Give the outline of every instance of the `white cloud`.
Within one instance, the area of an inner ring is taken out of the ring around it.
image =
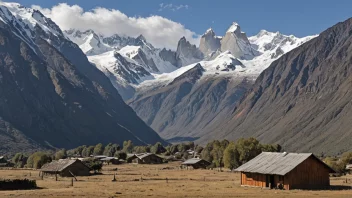
[[[180,38],[184,36],[192,43],[198,45],[199,43],[200,36],[186,28],[181,24],[160,16],[155,15],[147,17],[130,17],[126,15],[118,10],[98,7],[89,11],[84,11],[79,5],[69,5],[65,3],[61,3],[49,9],[34,5],[32,8],[39,10],[45,15],[50,18],[64,30],[68,30],[74,28],[83,31],[88,29],[92,29],[97,33],[107,36],[114,34],[125,35],[133,37],[137,37],[141,34],[152,44],[156,47],[165,47],[171,49],[175,49]],[[183,9],[181,8],[175,7],[175,9]]]
[[[159,3],[159,11],[162,11],[166,9],[170,10],[175,11],[182,9],[187,9],[190,7],[187,5],[182,5],[184,4],[178,5],[168,4],[161,3],[160,5]]]

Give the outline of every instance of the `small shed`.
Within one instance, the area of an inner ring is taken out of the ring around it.
[[[129,163],[146,164],[162,164],[164,159],[155,154],[151,153],[144,153],[142,154],[136,154],[128,156],[127,161]]]
[[[118,165],[116,164],[120,164],[120,160],[118,158],[114,157],[107,157],[105,158],[101,158],[100,161],[102,161],[104,163]]]
[[[82,161],[78,160],[65,159],[61,159],[61,160],[54,161],[50,163],[44,165],[41,169],[41,171],[45,174],[57,174],[63,177],[82,176],[89,176],[90,174],[90,168],[85,165]]]
[[[264,152],[253,159],[239,167],[235,171],[241,172],[241,186],[253,186],[265,188],[280,188],[289,190],[292,189],[323,189],[329,187],[330,185],[329,173],[334,173],[335,171],[311,153],[280,153]]]
[[[9,165],[9,163],[4,156],[0,156],[0,167],[5,167]]]
[[[94,155],[96,156],[92,155],[90,156],[95,159],[100,159],[98,160],[106,158],[109,156],[101,155]]]
[[[205,160],[197,158],[191,158],[193,159],[189,159],[182,163],[182,165],[188,167],[190,166],[194,168],[195,169],[200,169],[198,168],[205,169],[210,165],[211,165],[211,163]]]
[[[132,163],[133,162],[138,158],[137,155],[138,154],[127,154],[126,162],[128,163]]]
[[[346,166],[346,170],[350,173],[352,173],[352,164],[347,164]]]

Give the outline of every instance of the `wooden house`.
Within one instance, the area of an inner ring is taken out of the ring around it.
[[[109,165],[109,164],[113,164],[116,165],[121,163],[121,162],[118,158],[114,157],[105,157],[107,158],[103,158],[99,159],[100,161]]]
[[[61,159],[61,160],[54,161],[50,163],[46,164],[41,168],[41,172],[45,174],[57,174],[63,177],[82,176],[89,176],[90,174],[90,168],[85,165],[82,161],[78,160],[65,159]]]
[[[6,167],[10,164],[6,159],[4,156],[0,156],[0,167]]]
[[[159,164],[163,163],[164,159],[160,157],[155,154],[151,153],[142,153],[144,154],[139,154],[129,155],[127,158],[127,162],[129,163],[146,164]]]
[[[278,153],[264,152],[235,170],[241,172],[241,186],[253,186],[265,188],[280,188],[289,190],[292,189],[323,189],[330,186],[329,173],[334,173],[335,171],[311,153]]]
[[[205,160],[197,158],[191,158],[193,159],[189,159],[182,163],[182,166],[191,167],[194,169],[199,169],[199,168],[203,169],[207,169],[205,168],[208,167],[211,163]]]

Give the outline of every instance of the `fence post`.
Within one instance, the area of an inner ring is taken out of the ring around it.
[[[168,178],[166,178],[166,183],[168,183]]]
[[[57,175],[57,171],[55,174],[55,181],[58,181]]]
[[[71,186],[73,186],[73,177],[71,180]]]

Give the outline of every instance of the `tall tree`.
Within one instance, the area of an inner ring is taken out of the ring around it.
[[[104,148],[103,144],[100,143],[96,145],[93,151],[93,155],[102,155],[104,151]]]
[[[246,139],[242,138],[238,140],[236,144],[236,148],[239,154],[239,160],[242,165],[252,159],[258,155],[262,152],[261,149],[262,147],[257,139],[253,138]]]
[[[151,148],[151,152],[155,154],[160,154],[165,152],[166,150],[160,142],[158,142],[152,147]]]
[[[67,153],[65,149],[64,149],[57,151],[55,154],[55,160],[58,160],[67,158]]]
[[[95,146],[88,146],[90,147],[85,147],[82,152],[82,156],[84,157],[88,157],[93,154],[93,153]]]
[[[28,158],[26,166],[28,168],[32,168],[39,169],[45,164],[51,161],[51,160],[50,156],[46,153],[42,152],[37,152],[35,153],[34,153]]]
[[[123,151],[127,153],[132,153],[134,145],[133,147],[133,144],[131,140],[127,140],[129,141],[124,141],[123,144]]]
[[[81,145],[83,146],[80,146],[74,149],[74,154],[79,156],[83,156],[82,151],[83,153],[83,151],[86,147],[86,145]]]
[[[227,168],[231,169],[231,170],[238,167],[240,165],[239,158],[239,154],[236,148],[236,144],[233,142],[231,142],[226,148],[224,151],[224,156],[223,158],[224,162],[224,166]]]

